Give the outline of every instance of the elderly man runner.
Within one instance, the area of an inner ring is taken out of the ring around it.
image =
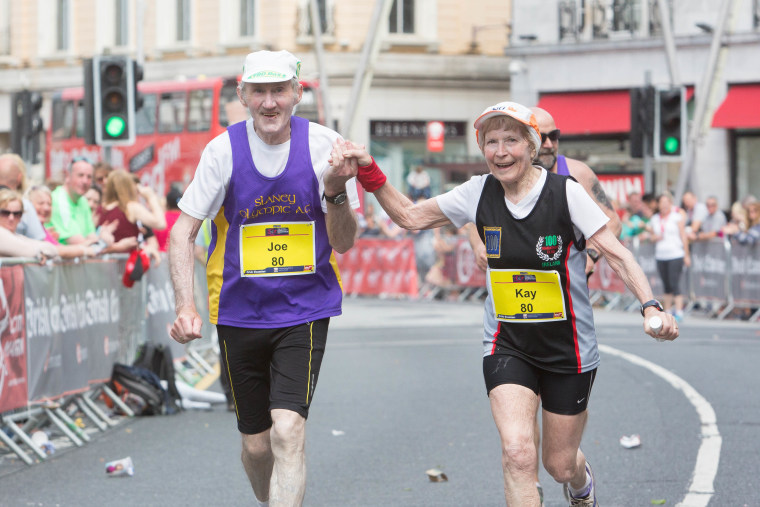
[[[359,201],[351,171],[333,169],[328,162],[333,142],[340,138],[335,131],[292,115],[303,94],[299,81],[300,61],[287,51],[260,51],[247,55],[237,96],[252,118],[233,125],[206,146],[192,182],[178,204],[182,212],[170,234],[171,275],[175,290],[177,316],[170,335],[181,344],[201,337],[201,319],[193,300],[194,241],[205,217],[214,220],[207,264],[211,324],[217,324],[224,374],[230,379],[242,445],[242,462],[259,505],[302,505],[305,489],[305,423],[314,392],[325,347],[329,318],[341,314],[342,293],[332,251],[345,252],[353,246],[357,225],[355,211]]]

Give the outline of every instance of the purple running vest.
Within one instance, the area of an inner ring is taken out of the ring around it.
[[[291,118],[290,152],[286,166],[282,173],[273,178],[266,177],[257,170],[252,159],[246,129],[246,122],[237,123],[228,128],[232,151],[233,170],[222,208],[214,220],[207,272],[209,288],[210,319],[212,323],[247,328],[277,328],[295,325],[341,314],[342,293],[337,268],[328,239],[318,182],[311,161],[309,146],[309,121],[295,116]],[[241,277],[240,256],[240,227],[247,224],[273,222],[307,222],[314,221],[315,251],[315,273],[284,276],[258,277]]]
[[[566,161],[566,157],[561,155],[557,155],[557,175],[569,176],[570,174],[568,166]]]

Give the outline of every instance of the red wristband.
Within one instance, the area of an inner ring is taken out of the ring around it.
[[[381,170],[377,165],[373,157],[371,164],[364,166],[359,166],[358,169],[357,179],[366,191],[370,192],[374,192],[384,185],[387,179],[386,175]]]

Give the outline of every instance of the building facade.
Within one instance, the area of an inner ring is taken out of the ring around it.
[[[756,161],[760,151],[760,66],[753,64],[760,56],[760,0],[547,0],[539,3],[531,0],[514,0],[512,13],[513,31],[509,49],[512,97],[518,101],[543,105],[553,113],[562,132],[561,149],[568,155],[586,160],[596,171],[633,172],[642,171],[642,160],[630,158],[629,141],[630,111],[629,90],[649,82],[656,87],[686,86],[689,117],[693,118],[696,99],[704,99],[707,104],[704,133],[697,145],[694,169],[689,185],[702,199],[715,194],[724,210],[734,201],[752,195],[760,198],[760,173]],[[675,189],[681,176],[681,162],[654,162],[653,190]],[[714,34],[722,12],[727,12],[724,32],[714,72],[708,66]],[[675,58],[669,63],[660,2],[670,22]]]
[[[357,142],[368,144],[395,184],[402,188],[410,166],[421,163],[430,169],[438,193],[451,181],[457,181],[483,169],[472,126],[473,119],[487,106],[509,98],[508,45],[510,2],[502,0],[482,0],[471,4],[452,0],[387,0],[388,23],[379,23],[379,55],[374,59],[372,84],[361,103],[350,103],[356,72],[362,61],[362,50],[373,23],[375,0],[317,0],[322,20],[321,35],[325,81],[321,89],[329,95],[330,112],[337,130],[342,132],[347,112],[357,110],[350,137]],[[127,54],[144,63],[144,81],[160,81],[205,76],[233,76],[240,73],[245,54],[260,49],[286,49],[302,58],[302,79],[320,79],[308,0],[109,0],[0,0],[0,152],[9,150],[11,94],[24,89],[42,92],[46,105],[54,91],[83,85],[82,60],[98,54]],[[443,151],[428,151],[426,142],[427,124],[433,120],[446,126]],[[45,174],[43,169],[35,168],[37,176]]]

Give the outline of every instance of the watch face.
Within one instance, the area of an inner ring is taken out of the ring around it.
[[[339,205],[344,203],[347,199],[347,194],[344,192],[335,196],[333,199],[334,204]]]

